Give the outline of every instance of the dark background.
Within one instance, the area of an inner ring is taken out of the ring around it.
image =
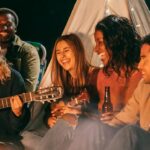
[[[17,14],[19,18],[19,24],[17,33],[23,40],[27,40],[39,42],[43,44],[46,47],[47,51],[47,59],[49,60],[51,56],[53,45],[56,39],[62,32],[64,28],[69,17],[76,0],[0,0],[0,7],[5,7],[13,9]]]
[[[49,60],[51,57],[52,50],[54,43],[56,39],[62,32],[64,28],[69,17],[76,0],[0,0],[0,7],[7,7],[12,9],[15,10],[19,17],[19,23],[18,30],[17,34],[24,40],[27,40],[40,42],[46,47],[47,51],[47,59]],[[149,7],[150,5],[150,0],[145,0],[148,5]]]

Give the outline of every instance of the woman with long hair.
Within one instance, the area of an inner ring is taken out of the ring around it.
[[[84,127],[92,122],[94,117],[97,116],[98,110],[97,106],[99,100],[97,90],[96,88],[97,76],[99,69],[91,66],[89,64],[86,60],[85,55],[83,44],[77,35],[72,33],[67,35],[63,35],[56,40],[54,47],[51,62],[52,60],[51,72],[50,74],[53,85],[58,86],[62,86],[64,90],[64,95],[62,99],[58,102],[49,106],[47,110],[51,107],[51,112],[47,112],[46,123],[50,128],[37,147],[37,149],[43,149],[45,150],[50,148],[52,150],[66,149],[69,145],[73,136],[77,130],[82,130]],[[75,105],[71,105],[73,104],[68,102],[75,101]]]
[[[131,96],[138,83],[141,78],[141,74],[138,69],[137,66],[140,59],[140,37],[135,30],[133,26],[129,21],[127,18],[113,15],[109,15],[111,16],[106,17],[97,23],[94,34],[96,45],[94,49],[95,52],[100,56],[102,61],[104,65],[103,69],[99,72],[98,82],[97,83],[100,100],[99,105],[99,109],[101,110],[102,109],[102,105],[104,101],[104,87],[106,86],[110,86],[111,98],[112,104],[113,102],[114,111],[116,112],[120,111],[120,109],[124,107],[128,100]]]
[[[25,92],[25,85],[20,73],[11,68],[4,57],[0,56],[0,109],[0,123],[1,121],[0,128],[0,149],[3,150],[9,149],[12,150],[22,150],[23,148],[23,146],[20,141],[21,137],[19,134],[20,132],[25,126],[28,122],[30,117],[30,113],[29,110],[23,103],[20,99],[19,96],[14,96]]]
[[[89,65],[85,58],[85,54],[83,45],[78,37],[74,34],[69,34],[71,35],[66,35],[62,36],[56,40],[54,47],[51,62],[52,60],[52,68],[51,75],[52,83],[55,85],[59,85],[64,87],[65,92],[70,93],[76,93],[80,91],[86,84],[86,76],[88,73],[89,69]]]
[[[99,105],[100,116],[101,122],[100,120],[98,124],[94,122],[88,126],[83,128],[83,130],[75,134],[67,150],[80,150],[78,149],[87,150],[102,150],[106,147],[113,137],[118,130],[118,128],[114,128],[106,124],[113,118],[114,114],[118,113],[125,105],[131,96],[138,83],[141,78],[141,74],[138,69],[137,66],[140,59],[140,38],[131,23],[126,18],[113,15],[111,15],[104,18],[96,24],[94,36],[96,44],[94,50],[100,57],[103,63],[103,68],[99,71],[97,79],[97,87],[99,95],[100,100]],[[104,113],[102,111],[102,107],[104,100],[104,94],[106,85],[110,87],[110,96],[113,107],[113,111]],[[88,135],[90,129],[92,131],[90,135]],[[95,127],[93,124],[95,123]]]

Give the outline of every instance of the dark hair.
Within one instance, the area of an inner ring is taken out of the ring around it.
[[[129,21],[127,18],[113,15],[109,15],[97,23],[95,30],[101,31],[103,34],[104,42],[109,55],[110,55],[110,59],[108,63],[104,68],[104,72],[110,75],[109,71],[107,70],[111,67],[113,69],[120,75],[120,68],[124,66],[126,66],[126,76],[129,76],[131,71],[135,69],[135,67],[139,61],[140,59],[140,37],[133,26]]]
[[[141,41],[141,46],[144,44],[149,44],[150,46],[150,34],[149,34],[145,36],[144,36]]]
[[[0,8],[0,15],[7,14],[11,14],[14,18],[16,27],[17,27],[19,23],[19,19],[17,14],[16,13],[16,12],[11,9],[7,8]]]

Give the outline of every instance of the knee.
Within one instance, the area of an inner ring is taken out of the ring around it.
[[[97,121],[89,119],[85,120],[83,121],[85,122],[83,122],[79,125],[85,129],[85,126],[88,131],[89,131],[93,129],[98,129],[100,125],[101,124]]]
[[[129,132],[133,133],[136,132],[138,127],[131,125],[127,125],[129,126],[124,127],[123,131],[124,129],[124,132],[128,132],[131,133]]]
[[[124,127],[120,130],[119,134],[120,136],[127,137],[127,138],[130,137],[134,136],[134,138],[137,134],[138,127],[130,125]]]
[[[76,132],[79,134],[85,134],[85,135],[90,132],[90,133],[94,135],[96,133],[99,131],[99,122],[93,120],[87,119],[86,120],[82,120],[81,122],[81,119],[76,129]]]

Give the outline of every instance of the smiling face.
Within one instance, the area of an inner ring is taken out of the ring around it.
[[[73,48],[71,45],[72,44],[67,43],[66,41],[62,40],[63,41],[59,41],[56,46],[56,56],[58,63],[65,69],[63,70],[69,71],[69,72],[74,78],[75,74],[75,56]]]
[[[108,62],[110,58],[107,50],[105,45],[103,37],[103,33],[100,31],[96,30],[94,34],[94,36],[96,44],[94,50],[100,57],[102,61],[104,64],[104,65],[108,64]]]
[[[141,59],[138,68],[139,66],[139,68],[142,73],[143,78],[145,82],[145,83],[149,83],[150,85],[150,45],[148,44],[143,44],[141,48],[141,52],[140,55]]]
[[[2,14],[4,15],[0,15],[0,41],[2,42],[6,42],[10,40],[14,35],[16,30],[16,27],[14,21],[14,17],[10,14]]]

